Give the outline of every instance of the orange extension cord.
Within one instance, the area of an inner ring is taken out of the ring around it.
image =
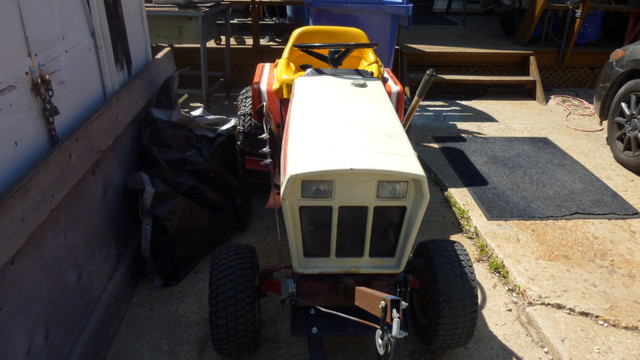
[[[564,119],[564,124],[568,127],[577,131],[590,132],[598,132],[604,129],[603,121],[598,117],[593,106],[588,102],[583,99],[565,95],[552,95],[551,100],[560,105],[565,109],[566,113]],[[571,115],[589,117],[593,116],[600,122],[600,128],[596,129],[584,129],[572,126],[568,123],[568,119]]]

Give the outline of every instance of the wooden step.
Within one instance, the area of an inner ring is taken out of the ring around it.
[[[405,47],[404,52],[407,58],[410,63],[427,63],[433,66],[515,66],[522,64],[523,60],[535,54],[531,51],[508,51],[475,49],[469,49],[450,47],[429,47],[429,51],[422,51],[415,49]]]
[[[497,76],[493,75],[439,75],[436,79],[436,81],[451,83],[464,83],[468,84],[472,83],[477,84],[500,84],[535,85],[536,79],[530,76],[505,76],[501,75]]]
[[[530,96],[542,105],[546,105],[546,101],[536,59],[534,55],[525,53],[519,54],[511,54],[503,66],[508,66],[513,65],[515,58],[522,67],[523,71],[526,75],[495,75],[455,74],[438,74],[435,81],[438,82],[458,84],[511,85],[520,85],[525,86]],[[400,69],[401,77],[406,86],[410,83],[419,82],[424,73],[408,72],[408,66],[406,56],[401,52],[400,56],[401,64]],[[457,62],[451,62],[445,67],[464,66]],[[438,65],[435,66],[430,63],[424,63],[425,70],[432,66],[438,71]],[[408,94],[410,89],[406,88]]]

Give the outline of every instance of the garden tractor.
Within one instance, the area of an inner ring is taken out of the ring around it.
[[[429,199],[427,179],[406,132],[414,112],[436,73],[428,71],[405,116],[403,88],[391,71],[383,66],[364,32],[352,27],[306,26],[293,32],[281,58],[274,63],[259,64],[252,85],[239,96],[239,147],[248,170],[264,170],[273,179],[271,201],[277,215],[281,206],[291,258],[289,265],[276,265],[260,270],[254,246],[240,243],[229,243],[218,248],[212,260],[209,289],[209,308],[212,343],[216,352],[233,359],[256,351],[259,341],[260,299],[270,293],[278,295],[283,303],[289,302],[292,335],[308,337],[311,359],[323,358],[323,336],[371,335],[380,358],[391,358],[399,339],[411,333],[432,349],[460,347],[470,341],[476,329],[478,301],[474,269],[469,255],[460,243],[443,239],[414,242]]]

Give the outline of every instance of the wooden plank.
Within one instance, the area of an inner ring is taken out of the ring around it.
[[[564,67],[600,68],[608,60],[611,50],[575,50],[573,56],[569,59]],[[551,50],[547,50],[535,51],[535,55],[537,62],[539,68],[557,67],[557,63],[559,51],[555,49]]]
[[[423,66],[480,66],[487,65],[510,66],[521,66],[524,60],[533,55],[535,56],[539,67],[557,67],[558,49],[541,49],[529,52],[525,55],[503,56],[498,57],[493,55],[453,53],[449,54],[444,53],[432,53],[428,51],[417,53],[406,53],[408,63],[410,67],[418,65]],[[608,60],[611,50],[607,49],[597,50],[599,49],[576,49],[573,56],[567,63],[566,67],[576,67],[599,68]]]
[[[530,51],[508,52],[500,51],[460,51],[456,50],[448,51],[430,51],[410,52],[405,52],[405,56],[407,57],[409,64],[421,63],[430,66],[519,66],[524,62],[522,61],[535,53]]]
[[[209,42],[217,32],[216,30],[217,26],[215,20],[211,21],[205,21],[205,31],[201,38],[200,29],[199,17],[195,17],[164,15],[148,15],[149,34],[151,43],[158,44],[200,44],[203,37]]]
[[[154,60],[139,73],[121,90],[113,97],[67,141],[56,148],[20,183],[14,187],[0,204],[0,229],[3,229],[3,240],[0,244],[0,267],[8,263],[29,237],[68,193],[82,176],[110,145],[117,134],[121,133],[131,120],[148,102],[162,83],[175,69],[172,53],[167,49],[156,56]],[[88,138],[88,145],[79,140]]]
[[[588,7],[590,11],[597,11],[620,12],[631,12],[629,13],[639,12],[640,10],[639,6],[629,5],[602,4],[592,4]],[[564,4],[548,4],[545,8],[545,10],[567,10],[569,5]]]
[[[564,57],[562,60],[562,66],[565,66],[568,62],[572,55],[573,49],[575,45],[575,42],[579,34],[581,27],[590,5],[591,0],[583,0],[580,5],[579,11],[580,9],[582,16],[576,19],[574,26],[572,30],[571,35],[566,44],[568,46],[567,51],[564,55]]]
[[[535,84],[536,80],[529,76],[499,76],[477,75],[438,75],[435,81],[451,83],[463,83],[486,84]]]
[[[533,88],[533,92],[532,97],[536,99],[536,101],[542,105],[546,105],[546,99],[543,88],[542,82],[536,60],[535,56],[529,56],[529,76],[535,80],[535,87]]]
[[[523,49],[497,49],[489,48],[467,47],[462,45],[458,46],[445,46],[437,45],[415,44],[403,44],[406,53],[410,54],[431,53],[429,54],[448,53],[453,53],[463,55],[475,55],[498,56],[518,56],[531,55],[534,51]]]
[[[88,319],[101,316],[96,312],[107,310],[96,306],[103,296],[113,296],[104,290],[110,281],[135,281],[135,273],[123,274],[113,273],[138,228],[137,196],[128,193],[124,185],[129,176],[140,167],[137,142],[138,129],[137,122],[132,122],[112,143],[73,186],[72,190],[64,197],[41,224],[29,235],[29,239],[12,258],[11,262],[0,268],[0,302],[2,309],[0,320],[0,359],[38,358],[45,359],[66,359],[82,333],[93,327],[107,329],[115,325],[117,318],[109,319],[111,323],[95,324]],[[120,301],[116,306],[123,310],[122,301],[129,299],[126,292],[120,292],[115,299],[101,299],[105,301]],[[84,341],[108,341],[110,334],[105,332],[96,339],[91,339],[90,333]],[[77,143],[89,148],[93,138],[81,138]],[[102,358],[96,353],[92,358]]]
[[[548,4],[545,6],[545,10],[566,10],[568,9],[568,5],[564,4]]]
[[[515,38],[516,38],[516,42],[522,45],[526,45],[529,41],[534,30],[546,6],[547,0],[536,0],[529,3],[529,7],[527,9],[517,30]]]
[[[139,280],[135,276],[139,271],[138,253],[139,242],[131,239],[128,249],[120,261],[92,314],[66,360],[74,360],[102,358],[101,354],[107,355],[111,342],[105,340],[114,338],[121,322],[125,315],[128,306],[135,292]]]
[[[628,12],[635,13],[640,12],[640,8],[636,5],[625,5],[605,4],[590,4],[590,11],[597,11],[620,12]]]

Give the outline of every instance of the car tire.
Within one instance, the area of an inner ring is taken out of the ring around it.
[[[630,170],[636,172],[640,172],[640,117],[639,113],[640,105],[640,79],[636,79],[628,82],[617,92],[612,102],[607,120],[607,140],[613,156],[621,165]]]
[[[230,358],[239,358],[252,353],[258,348],[259,340],[260,317],[259,270],[257,252],[253,246],[239,243],[231,243],[222,246],[215,252],[211,263],[209,283],[209,317],[212,343],[215,351],[221,355]]]
[[[463,346],[470,342],[475,332],[478,315],[478,298],[475,271],[470,256],[462,244],[454,241],[440,239],[426,241],[417,245],[413,255],[414,260],[418,265],[413,271],[412,277],[416,277],[420,284],[419,288],[411,288],[409,295],[409,314],[414,333],[418,336],[419,340],[432,350],[449,349]]]

